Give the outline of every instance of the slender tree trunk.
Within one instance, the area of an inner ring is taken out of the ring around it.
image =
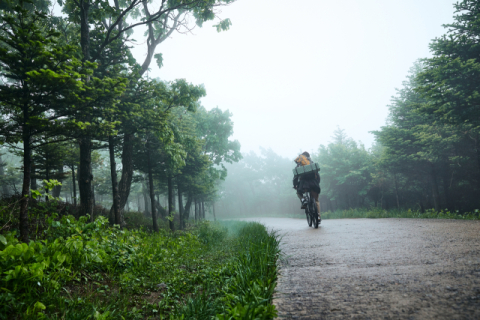
[[[94,210],[93,210],[96,205],[95,200],[95,192],[93,182],[92,185],[91,193],[92,203],[92,209],[91,218],[91,222],[93,222],[95,218],[94,214]]]
[[[111,179],[112,187],[113,207],[113,212],[115,220],[115,224],[123,226],[122,216],[121,216],[119,208],[119,199],[117,179],[116,166],[114,150],[114,137],[110,135],[109,138],[109,153],[110,157]]]
[[[5,167],[6,163],[2,161],[1,156],[0,157],[0,177],[4,178],[5,176],[4,165]],[[9,195],[9,192],[8,187],[6,183],[2,183],[2,196],[4,196],[4,197]]]
[[[31,157],[30,134],[30,128],[28,125],[24,125],[29,121],[28,107],[24,107],[24,116],[23,139],[23,145],[24,149],[23,160],[23,165],[24,173],[22,189],[20,204],[20,213],[19,217],[20,227],[20,237],[23,242],[28,243],[29,241],[29,231],[28,212],[29,190],[30,185]]]
[[[202,219],[206,220],[205,219],[205,210],[204,201],[201,202],[202,210]]]
[[[184,215],[184,221],[188,220],[190,216],[191,206],[193,197],[190,195],[189,194],[187,202],[183,211]]]
[[[198,209],[197,200],[195,197],[194,204],[194,209],[195,221],[198,221]]]
[[[142,193],[143,193],[144,199],[144,213],[147,218],[149,216],[149,212],[148,199],[146,186],[143,186],[144,189]]]
[[[137,200],[138,210],[136,211],[141,212],[141,205],[140,194],[138,194],[137,196]]]
[[[168,192],[168,208],[169,220],[169,224],[171,231],[175,231],[173,219],[174,215],[174,206],[173,187],[173,181],[172,177],[168,176],[167,178]]]
[[[119,208],[120,212],[124,210],[124,207],[128,199],[130,192],[132,182],[133,174],[133,134],[125,134],[123,139],[122,158],[122,175],[120,181],[118,185],[119,199]]]
[[[475,146],[477,165],[480,174],[480,147],[479,143],[480,137],[478,134],[475,138]],[[480,193],[480,175],[477,179],[478,189]]]
[[[431,177],[432,189],[432,193],[434,204],[435,211],[440,211],[439,195],[439,191],[437,181],[437,176],[436,171],[433,164],[431,166]]]
[[[180,184],[177,180],[177,189],[178,199],[179,217],[179,221],[180,221],[179,225],[179,229],[182,230],[184,229],[184,220],[183,203],[182,194]]]
[[[215,206],[215,202],[212,202],[212,209],[214,220],[215,221],[216,221]]]
[[[91,162],[92,142],[89,137],[83,137],[79,139],[80,159],[80,164],[78,168],[78,186],[79,186],[81,214],[84,215],[92,215],[93,211],[92,184],[93,175],[92,173]]]
[[[81,214],[85,215],[89,214],[93,216],[92,178],[93,179],[91,164],[92,142],[91,138],[88,134],[79,138],[80,156],[80,161],[78,177],[79,179],[78,183],[79,185],[80,198]],[[90,41],[89,18],[90,0],[79,0],[81,30],[80,37],[80,44],[82,49],[83,59],[84,62],[90,60]],[[81,120],[85,121],[89,121],[90,115],[88,114],[84,114]],[[89,80],[87,77],[87,83]]]
[[[46,180],[48,181],[50,180],[49,169],[49,155],[48,150],[45,155],[46,164],[45,168],[46,172]],[[49,188],[45,189],[45,201],[48,202],[49,200],[48,196],[49,194]]]
[[[149,185],[149,189],[151,204],[151,209],[153,224],[153,228],[155,232],[158,232],[159,230],[157,222],[157,217],[155,211],[155,203],[154,190],[153,179],[151,162],[150,153],[150,149],[147,143],[147,157],[148,173]]]
[[[400,209],[399,201],[398,190],[398,186],[397,182],[396,173],[394,173],[394,177],[395,191],[396,196],[397,208]]]
[[[77,197],[76,186],[75,169],[75,165],[72,165],[72,176],[73,194],[74,198],[73,199],[75,208],[77,205]]]

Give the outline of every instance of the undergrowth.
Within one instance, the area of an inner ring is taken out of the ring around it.
[[[150,233],[137,229],[127,230],[109,226],[107,218],[100,216],[93,222],[88,222],[88,216],[77,219],[70,215],[58,216],[54,214],[46,218],[39,235],[27,244],[17,241],[17,230],[3,230],[0,236],[0,319],[272,319],[276,313],[271,301],[276,282],[276,261],[279,253],[277,236],[258,223],[232,222],[223,224],[202,222],[186,231]]]

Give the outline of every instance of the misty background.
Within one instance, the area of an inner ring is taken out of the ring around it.
[[[322,211],[347,210],[351,208],[395,208],[468,210],[476,209],[476,175],[468,175],[479,168],[469,169],[472,165],[471,142],[454,141],[437,160],[423,158],[408,166],[388,160],[388,152],[397,151],[398,145],[390,144],[382,128],[387,125],[387,116],[392,125],[392,97],[406,88],[404,81],[414,77],[423,68],[419,59],[432,57],[430,43],[447,32],[442,25],[453,22],[454,9],[452,0],[398,1],[383,1],[377,0],[330,2],[307,1],[296,7],[286,1],[264,1],[240,0],[219,9],[218,19],[230,18],[232,22],[230,29],[219,33],[214,26],[219,20],[204,23],[203,27],[174,33],[155,50],[164,57],[161,68],[152,61],[145,78],[166,81],[184,79],[194,85],[203,85],[207,94],[199,100],[203,111],[192,117],[198,126],[197,139],[207,141],[210,133],[203,118],[215,123],[215,114],[224,114],[225,128],[215,133],[236,145],[224,154],[237,153],[238,140],[243,159],[229,163],[225,161],[212,164],[216,169],[227,168],[226,180],[211,178],[207,189],[189,194],[191,216],[197,217],[198,205],[206,206],[207,214],[227,217],[278,214],[285,215],[302,213],[292,185],[293,158],[307,150],[321,166]],[[95,154],[93,189],[95,204],[107,208],[112,206],[111,170],[106,151],[102,150]],[[143,212],[148,218],[152,209],[145,176],[137,169],[125,210]],[[21,174],[18,165],[22,160],[4,147],[0,150],[5,164],[0,175],[5,177],[4,194],[19,193]],[[145,28],[136,28],[128,43],[137,62],[145,60]],[[57,194],[70,202],[75,200],[74,177],[67,177]],[[154,197],[163,218],[167,204],[167,196],[161,176]],[[450,162],[449,148],[467,150],[461,154],[468,166]],[[401,150],[406,157],[416,153],[420,150]],[[123,169],[117,149],[117,172]],[[426,149],[436,144],[431,141],[418,148]],[[429,164],[438,168],[438,173],[431,174]],[[61,165],[62,177],[76,169],[64,171]],[[52,12],[62,15],[57,6]],[[175,199],[172,209],[180,207]]]
[[[301,151],[315,151],[320,144],[327,144],[337,126],[341,126],[349,137],[370,147],[375,139],[370,131],[379,129],[385,122],[391,97],[404,81],[409,69],[417,59],[431,56],[429,45],[431,40],[444,34],[446,30],[442,25],[453,22],[454,0],[395,0],[303,1],[298,6],[289,1],[263,1],[241,0],[221,9],[220,18],[231,18],[232,25],[229,31],[219,33],[211,26],[217,22],[205,23],[202,28],[195,27],[191,33],[181,34],[175,33],[158,47],[156,52],[163,54],[163,66],[160,70],[153,62],[150,67],[149,77],[169,80],[184,78],[194,84],[204,84],[208,94],[201,101],[207,110],[216,107],[233,112],[234,138],[240,141],[242,153],[260,152],[260,147],[270,148],[279,155],[293,159]],[[142,61],[146,54],[139,40],[139,46],[133,46],[132,51],[138,61]],[[133,37],[142,40],[143,34],[139,29]]]

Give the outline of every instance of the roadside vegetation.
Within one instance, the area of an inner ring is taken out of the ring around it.
[[[272,319],[275,315],[275,308],[271,303],[276,281],[276,263],[279,253],[278,245],[279,240],[275,233],[268,233],[264,226],[257,223],[238,222],[218,223],[203,221],[189,226],[183,231],[172,232],[166,228],[153,233],[140,229],[121,229],[117,226],[110,226],[106,217],[100,216],[92,223],[86,215],[77,219],[70,215],[47,214],[38,208],[33,216],[38,226],[33,240],[28,243],[19,242],[17,226],[10,224],[9,231],[2,230],[0,237],[0,319],[216,319]],[[42,202],[39,207],[45,209],[58,208],[59,204],[52,201],[48,203]]]
[[[406,218],[429,219],[450,219],[473,220],[480,220],[480,215],[478,210],[468,213],[451,212],[447,210],[436,211],[432,209],[424,212],[410,210],[398,210],[396,209],[386,210],[378,208],[356,208],[354,209],[329,211],[322,213],[322,219],[331,219],[354,218]]]

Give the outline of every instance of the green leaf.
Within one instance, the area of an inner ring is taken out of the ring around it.
[[[4,244],[5,245],[7,245],[7,241],[6,238],[2,235],[0,235],[0,242]]]
[[[45,310],[46,308],[46,306],[42,303],[38,301],[37,301],[34,306],[34,309],[38,309]]]
[[[162,68],[163,64],[163,57],[162,53],[157,53],[159,54],[155,54],[154,57],[156,60],[157,66],[160,68]]]

